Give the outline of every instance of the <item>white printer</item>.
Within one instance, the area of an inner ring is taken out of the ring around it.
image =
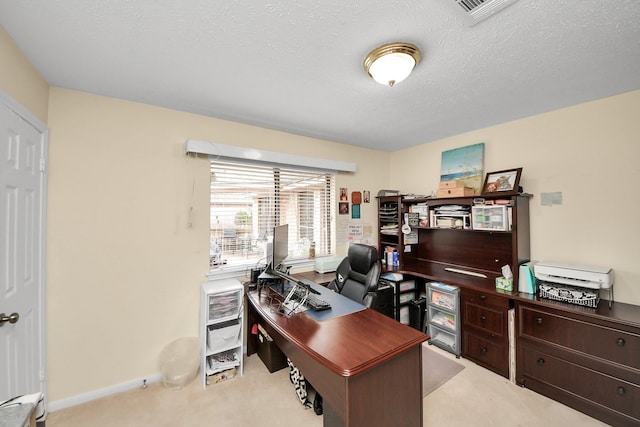
[[[591,289],[597,292],[601,289],[609,291],[609,307],[613,299],[613,293],[614,271],[610,268],[585,265],[579,265],[566,263],[550,262],[543,262],[534,263],[534,273],[536,278],[543,282],[566,285],[573,287]]]

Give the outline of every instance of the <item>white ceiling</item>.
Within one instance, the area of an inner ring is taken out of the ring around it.
[[[519,0],[481,23],[469,28],[455,0],[306,0],[301,2],[270,0],[24,0],[0,2],[0,23],[50,85],[120,98],[389,152],[586,101],[640,89],[640,0]],[[375,83],[363,70],[362,63],[366,54],[378,45],[395,41],[411,42],[421,48],[423,59],[408,79],[391,88]]]

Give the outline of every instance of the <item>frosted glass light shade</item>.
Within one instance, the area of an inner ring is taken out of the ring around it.
[[[406,79],[410,74],[416,65],[420,62],[421,56],[419,49],[414,45],[406,43],[390,43],[375,49],[367,55],[363,65],[368,74],[378,83],[391,86]]]

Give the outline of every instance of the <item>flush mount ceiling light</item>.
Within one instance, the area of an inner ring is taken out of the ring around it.
[[[414,68],[421,60],[421,54],[418,48],[414,44],[397,42],[383,45],[370,52],[366,57],[363,64],[366,72],[378,83],[391,86],[406,79]]]

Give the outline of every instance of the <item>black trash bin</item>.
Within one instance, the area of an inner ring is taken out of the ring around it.
[[[424,333],[424,325],[426,306],[426,298],[422,297],[418,299],[411,301],[409,305],[409,326],[410,326]]]

